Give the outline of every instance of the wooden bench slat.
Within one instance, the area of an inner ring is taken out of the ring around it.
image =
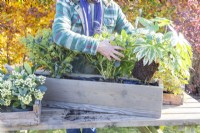
[[[154,118],[142,117],[123,115],[111,114],[105,113],[101,113],[85,111],[76,111],[60,109],[50,108],[43,108],[42,111],[41,118],[41,122],[39,125],[35,126],[24,126],[0,127],[0,131],[13,130],[26,130],[33,129],[37,130],[54,129],[77,128],[95,127],[99,128],[106,127],[123,127],[146,126],[154,126],[165,125],[169,126],[178,125],[199,125],[200,123],[200,102],[187,95],[186,96],[185,102],[183,105],[179,106],[173,106],[165,105],[163,106],[161,118],[158,119]],[[189,100],[189,102],[186,101]]]

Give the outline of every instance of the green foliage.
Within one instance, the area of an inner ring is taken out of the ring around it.
[[[99,72],[103,77],[105,79],[113,79],[117,80],[118,77],[130,77],[132,68],[133,68],[135,60],[135,56],[133,52],[132,51],[134,47],[133,45],[134,39],[123,30],[120,35],[118,34],[114,34],[104,33],[101,35],[96,35],[95,38],[97,38],[101,41],[105,39],[106,39],[110,40],[111,44],[116,46],[120,46],[126,50],[121,51],[123,55],[124,53],[124,57],[120,59],[122,60],[120,62],[114,60],[110,61],[105,57],[103,55],[97,54],[95,57],[90,55],[86,55],[90,62],[92,62],[96,67]]]
[[[114,41],[110,42],[114,45],[117,45],[125,49],[121,52],[125,55],[124,56],[119,63],[121,64],[119,65],[121,66],[117,67],[117,73],[119,73],[119,76],[122,77],[129,77],[131,76],[131,72],[134,65],[136,61],[136,57],[134,53],[133,54],[133,50],[135,47],[134,43],[136,39],[137,38],[130,36],[132,35],[128,35],[124,30],[122,30],[121,35],[116,36],[114,40]]]
[[[181,93],[180,90],[182,85],[188,83],[189,78],[190,76],[189,72],[189,68],[191,68],[191,63],[192,53],[191,46],[183,36],[182,34],[176,32],[172,25],[172,23],[170,20],[163,18],[156,18],[148,20],[144,18],[138,17],[137,19],[139,23],[138,27],[134,30],[132,35],[128,35],[125,31],[122,31],[120,35],[116,34],[103,33],[102,35],[95,36],[101,40],[107,39],[110,40],[111,44],[120,46],[125,49],[122,53],[126,56],[119,62],[114,60],[110,61],[106,59],[106,58],[99,54],[95,57],[91,56],[92,55],[87,55],[88,59],[96,66],[102,76],[106,79],[113,79],[117,80],[117,77],[130,77],[132,68],[133,68],[135,61],[143,59],[143,66],[148,65],[154,62],[159,63],[159,69],[154,78],[158,78],[163,80],[164,86],[166,91],[177,94]]]
[[[161,70],[155,73],[154,78],[158,78],[162,80],[164,87],[164,91],[168,93],[174,94],[175,95],[182,94],[183,90],[182,87],[185,83],[185,81],[183,81],[175,75],[172,72],[172,71],[166,68],[162,71]]]
[[[36,36],[29,35],[20,40],[24,44],[25,44],[28,49],[28,55],[30,60],[34,65],[43,69],[50,72],[50,76],[53,77],[60,78],[66,74],[70,73],[72,70],[72,66],[70,63],[74,58],[76,54],[72,51],[60,46],[55,44],[52,40],[52,34],[50,29],[42,29],[44,30],[39,30],[36,34]]]
[[[191,126],[163,126],[161,127],[163,132],[166,133],[199,133],[199,128],[200,130],[199,126],[193,125],[189,125]]]
[[[24,64],[24,68],[28,74],[33,74],[31,67],[26,61]]]

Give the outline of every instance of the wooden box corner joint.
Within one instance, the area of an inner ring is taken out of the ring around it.
[[[1,112],[0,115],[0,126],[1,128],[5,127],[20,126],[27,126],[38,125],[40,123],[41,107],[41,101],[35,101],[35,104],[33,105],[33,109],[32,111],[16,112]]]

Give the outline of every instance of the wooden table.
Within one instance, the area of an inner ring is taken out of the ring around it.
[[[0,129],[1,133],[4,131],[21,130],[26,130],[33,129],[38,130],[53,129],[76,128],[97,127],[95,128],[114,127],[129,127],[148,126],[171,125],[169,126],[176,125],[196,125],[200,124],[200,105],[199,101],[196,100],[190,96],[186,95],[185,100],[183,105],[179,106],[174,106],[164,105],[162,111],[162,115],[160,119],[151,118],[121,115],[113,114],[100,113],[92,112],[67,110],[63,109],[45,108],[43,108],[40,125],[34,126],[24,126],[2,127],[1,125]]]

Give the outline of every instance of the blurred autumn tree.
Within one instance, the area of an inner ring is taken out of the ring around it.
[[[139,9],[142,9],[142,17],[148,18],[159,17],[164,17],[170,19],[172,19],[177,16],[175,15],[176,11],[176,7],[175,4],[174,4],[176,0],[141,0],[115,0],[120,6],[123,10],[123,11],[126,15],[128,17],[129,21],[134,22],[136,17],[139,16]]]
[[[24,58],[24,56],[26,52],[24,45],[20,44],[18,40],[19,37],[25,36],[30,33],[31,34],[35,34],[38,29],[51,27],[51,25],[53,21],[55,10],[55,6],[53,1],[51,0],[41,0],[43,1],[38,0],[34,0],[30,1],[26,0],[1,0],[0,3],[0,58],[0,68],[2,68],[5,63],[11,64],[18,64],[22,62]]]
[[[189,1],[177,5],[177,16],[174,20],[178,31],[182,32],[190,43],[192,45],[194,57],[193,60],[193,69],[191,69],[191,79],[189,85],[186,86],[186,91],[187,89],[188,93],[192,93],[200,95],[200,1],[198,0],[187,0]]]

